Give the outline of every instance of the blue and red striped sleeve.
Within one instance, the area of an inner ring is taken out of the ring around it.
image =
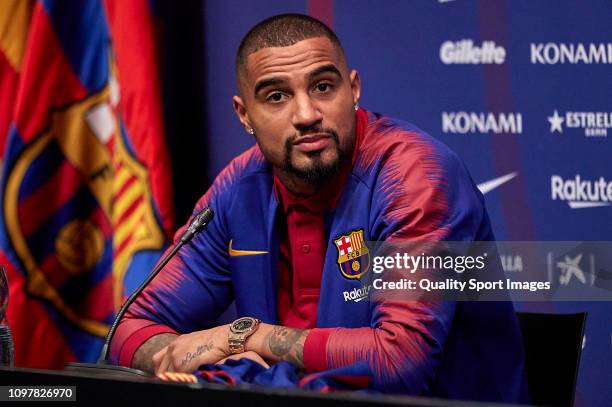
[[[358,165],[364,168],[375,168],[379,172],[373,187],[371,240],[399,243],[409,241],[476,240],[482,222],[487,222],[481,197],[464,166],[454,154],[444,146],[416,131],[399,130],[390,124],[378,121],[370,124]],[[375,296],[371,299],[372,313],[370,326],[361,328],[328,328],[311,330],[304,345],[304,364],[308,373],[350,366],[362,366],[365,361],[369,367],[369,387],[382,391],[409,394],[426,394],[431,392],[435,377],[435,370],[441,360],[443,347],[448,336],[455,312],[455,303],[451,301],[429,302],[408,300],[394,297]]]
[[[214,222],[210,222],[207,231],[198,235],[171,260],[130,307],[120,322],[110,348],[111,361],[131,367],[133,357],[138,348],[151,337],[163,333],[183,334],[212,327],[220,315],[229,305],[233,299],[231,280],[229,269],[227,226],[224,209],[230,206],[233,182],[238,179],[251,159],[259,159],[258,150],[250,149],[230,163],[219,175],[211,187],[196,205],[193,214],[198,214],[204,207],[210,207],[215,213]],[[176,237],[181,236],[186,226],[176,232]]]

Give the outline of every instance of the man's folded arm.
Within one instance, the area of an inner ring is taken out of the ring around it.
[[[208,328],[214,325],[216,320],[232,301],[231,281],[229,271],[225,226],[222,211],[218,210],[221,205],[222,197],[215,185],[200,199],[192,214],[196,214],[205,207],[211,207],[217,215],[207,228],[181,249],[155,278],[130,307],[120,322],[110,348],[110,361],[120,365],[134,367],[151,372],[151,357],[178,335]],[[185,225],[175,233],[175,238],[182,235]]]
[[[454,302],[445,303],[390,301],[377,305],[376,326],[359,328],[318,328],[306,330],[263,324],[257,332],[247,341],[246,349],[257,353],[267,360],[274,362],[284,360],[291,362],[311,373],[339,368],[354,367],[354,374],[360,376],[366,374],[372,388],[382,391],[415,394],[427,393],[433,381],[435,368],[440,361],[442,349],[450,327],[454,311]]]
[[[427,393],[434,379],[435,367],[439,364],[443,347],[449,331],[454,312],[454,302],[437,303],[410,301],[388,301],[377,306],[376,328],[328,328],[312,330],[306,339],[304,350],[304,366],[308,373],[362,364],[354,373],[359,374],[366,369],[369,377],[371,387],[381,391],[415,394]]]

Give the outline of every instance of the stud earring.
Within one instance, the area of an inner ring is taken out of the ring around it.
[[[247,127],[246,130],[247,133],[251,135],[254,135],[254,129],[250,127]]]
[[[359,104],[357,101],[354,106],[354,110],[357,111],[359,108]]]

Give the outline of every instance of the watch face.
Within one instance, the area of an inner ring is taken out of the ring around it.
[[[245,331],[251,328],[254,324],[254,320],[251,318],[243,318],[236,320],[232,325],[232,329],[236,332],[240,333]]]

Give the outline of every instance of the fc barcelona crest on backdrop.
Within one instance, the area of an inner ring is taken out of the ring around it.
[[[368,271],[370,263],[370,254],[365,242],[363,229],[359,229],[353,231],[334,240],[338,253],[338,266],[343,276],[349,279],[358,279]]]

